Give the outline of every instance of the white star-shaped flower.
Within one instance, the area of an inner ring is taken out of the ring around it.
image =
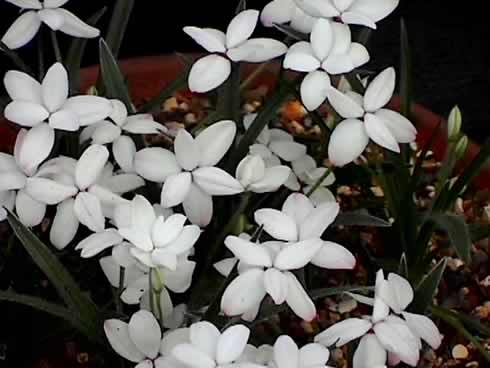
[[[284,59],[284,68],[307,73],[301,84],[300,90],[302,102],[309,111],[317,109],[326,99],[331,85],[329,74],[334,75],[347,73],[369,61],[369,55],[365,47],[358,43],[352,42],[350,29],[347,25],[329,21],[325,19],[317,19],[314,25],[310,37],[310,42],[302,41],[296,43],[290,47]]]
[[[280,186],[286,182],[291,172],[289,167],[282,165],[267,167],[263,159],[258,155],[247,155],[239,164],[237,167],[235,176],[245,190],[257,193],[273,192],[278,190]]]
[[[245,10],[236,15],[229,24],[226,34],[219,30],[208,28],[203,28],[188,26],[184,28],[184,32],[190,36],[200,45],[212,54],[204,57],[195,62],[190,71],[188,82],[190,91],[203,93],[211,90],[219,86],[228,79],[231,72],[231,61],[236,62],[242,61],[258,63],[273,59],[284,54],[288,48],[282,42],[267,38],[250,38],[257,24],[259,14],[258,10]]]
[[[60,7],[64,5],[70,0],[5,0],[25,10],[6,32],[1,41],[10,49],[17,49],[25,45],[33,39],[37,33],[42,23],[46,24],[52,31],[60,31],[71,36],[81,38],[94,38],[100,36],[100,31],[82,21],[72,13]]]
[[[296,4],[294,0],[273,0],[264,7],[261,13],[260,18],[263,25],[267,27],[271,27],[275,24],[284,24],[288,23],[291,28],[303,33],[310,33],[315,20],[315,18],[307,14],[300,8]]]
[[[328,88],[328,98],[329,102],[339,115],[346,119],[336,126],[330,138],[328,150],[329,160],[337,166],[343,166],[353,161],[362,154],[371,139],[380,146],[395,152],[400,152],[399,143],[410,143],[415,141],[417,131],[410,121],[397,112],[383,108],[390,100],[395,88],[395,70],[391,67],[386,69],[373,79],[362,96],[354,92],[343,93],[332,87]]]
[[[277,368],[321,368],[319,367],[328,368],[327,364],[330,354],[329,350],[317,343],[311,343],[307,344],[300,349],[298,347],[291,337],[282,334],[276,341],[273,348],[273,366]]]

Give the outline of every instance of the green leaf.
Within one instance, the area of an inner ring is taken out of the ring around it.
[[[65,65],[69,75],[70,87],[72,92],[78,91],[80,87],[80,71],[82,59],[87,45],[88,39],[82,38],[74,38],[71,44],[66,57]],[[96,25],[105,13],[107,11],[107,7],[103,7],[88,19],[86,23],[92,26]]]
[[[455,249],[459,257],[467,264],[471,261],[471,246],[472,244],[469,229],[463,217],[453,214],[437,213],[433,213],[428,216],[428,221],[432,221],[442,230],[446,232],[452,245]]]
[[[32,70],[22,59],[15,50],[10,50],[1,40],[0,42],[0,51],[1,51],[9,58],[10,58],[14,65],[18,68],[25,73],[30,75],[34,77],[36,75],[35,74]]]
[[[385,227],[391,227],[391,223],[385,220],[369,214],[366,209],[357,210],[348,212],[341,212],[337,217],[333,225],[334,226],[362,226]]]
[[[485,239],[490,237],[490,225],[486,224],[478,224],[474,223],[476,224],[468,224],[471,240],[473,243],[478,242]]]
[[[298,31],[287,25],[281,24],[276,24],[276,22],[273,26],[287,36],[295,40],[302,41],[308,41],[310,37],[306,34]]]
[[[411,108],[411,93],[412,89],[411,76],[411,54],[407,31],[406,25],[403,17],[400,21],[400,43],[401,47],[400,54],[401,52],[400,61],[400,84],[401,114],[408,118],[410,114]]]
[[[371,37],[373,30],[370,28],[362,28],[358,33],[356,38],[356,42],[361,44],[366,47],[367,47]]]
[[[134,113],[134,108],[132,104],[129,92],[126,86],[124,77],[121,72],[116,60],[110,50],[106,42],[100,38],[99,47],[100,67],[103,81],[106,91],[106,97],[118,99],[124,103],[129,112]]]
[[[36,264],[43,272],[55,288],[61,298],[69,308],[74,317],[83,321],[91,331],[96,331],[100,333],[98,329],[99,326],[97,306],[87,297],[83,293],[75,281],[53,252],[42,242],[27,228],[22,224],[14,214],[8,212],[7,219],[15,234],[30,256]],[[97,340],[98,336],[95,335],[91,337]]]
[[[412,303],[410,309],[417,313],[424,313],[426,310],[432,303],[434,297],[443,275],[445,269],[447,264],[447,259],[443,257],[439,262],[421,281],[415,289],[414,301]]]
[[[405,253],[403,253],[400,259],[400,261],[398,269],[398,274],[402,276],[406,279],[410,278],[409,277],[408,267],[407,258]]]
[[[245,0],[239,0],[238,4],[236,8],[235,14],[237,14],[247,9],[247,1]]]
[[[108,31],[106,36],[107,44],[115,58],[117,59],[124,36],[126,32],[127,27],[133,8],[134,8],[135,0],[117,0],[111,18]]]

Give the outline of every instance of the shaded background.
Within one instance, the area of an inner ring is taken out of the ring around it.
[[[464,130],[474,139],[481,142],[484,138],[490,136],[490,42],[490,25],[478,12],[478,3],[474,0],[462,2],[451,2],[439,0],[402,0],[395,13],[379,23],[378,31],[372,35],[369,47],[372,59],[367,69],[378,70],[387,66],[399,64],[399,23],[402,16],[406,21],[412,50],[415,100],[425,105],[436,112],[446,116],[453,105],[459,104],[464,116]],[[193,1],[160,2],[168,6],[158,7],[155,1],[137,1],[121,53],[122,58],[175,52],[200,51],[199,47],[180,30],[186,25],[208,26],[224,29],[233,15],[237,1]],[[105,29],[115,0],[84,1],[72,0],[65,6],[84,19],[106,4],[110,8],[100,25],[100,29]],[[0,28],[1,34],[15,18],[17,8],[3,1],[0,5],[2,20]],[[84,64],[96,63],[96,43],[91,41]],[[249,8],[261,9],[269,0],[248,0]],[[0,72],[9,65],[9,61],[3,57],[0,61]],[[261,28],[258,32],[267,35],[275,32]],[[61,34],[59,38],[62,43],[68,39]],[[23,49],[22,53],[30,53]]]

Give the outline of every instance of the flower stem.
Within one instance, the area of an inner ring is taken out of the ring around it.
[[[16,52],[8,48],[4,43],[0,41],[0,50],[5,53],[6,56],[9,57],[16,67],[17,67],[27,74],[33,76],[34,74],[30,67],[25,64],[25,63]]]
[[[267,68],[269,62],[265,62],[261,64],[240,84],[240,90],[242,91],[246,90],[253,81]]]
[[[124,289],[125,275],[125,269],[124,267],[120,267],[119,279],[119,283],[116,295],[115,294],[116,311],[120,314],[122,314],[123,310],[123,306],[121,300],[121,295]]]
[[[157,268],[151,268],[149,277],[150,287],[150,307],[152,312],[156,317],[159,322],[161,330],[163,328],[163,312],[161,304],[161,294],[164,286],[159,272]]]
[[[61,63],[63,62],[61,53],[57,36],[55,31],[51,30],[50,33],[52,44],[55,56],[57,62]]]
[[[332,173],[332,169],[328,167],[324,174],[320,177],[310,190],[306,193],[306,196],[309,197],[318,189],[326,178]]]

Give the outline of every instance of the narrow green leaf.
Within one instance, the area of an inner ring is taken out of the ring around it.
[[[446,232],[452,245],[455,249],[459,257],[467,264],[471,261],[471,236],[467,225],[463,217],[454,214],[438,213],[433,213],[428,216],[428,221],[433,221],[442,230]]]
[[[110,50],[106,42],[100,38],[99,47],[100,67],[103,81],[106,91],[106,97],[119,99],[125,104],[128,111],[134,113],[134,108],[132,104],[129,92],[126,86],[124,77],[121,72],[116,60]]]
[[[9,58],[10,58],[14,65],[22,71],[34,77],[36,75],[35,74],[32,70],[22,59],[14,50],[10,50],[4,43],[0,41],[0,51],[1,51]]]
[[[369,28],[365,27],[367,28],[362,28],[358,33],[356,38],[356,42],[361,44],[366,47],[367,47],[371,37],[373,30],[370,28]]]
[[[337,217],[333,225],[334,226],[362,226],[385,227],[392,227],[390,222],[372,215],[365,209],[358,210],[347,212],[341,212]]]
[[[82,59],[87,45],[88,39],[82,38],[74,38],[71,44],[66,57],[65,64],[67,70],[69,74],[70,87],[72,92],[78,92],[80,87],[80,71]],[[89,18],[86,23],[92,26],[96,25],[105,13],[107,11],[107,7],[103,7]]]
[[[400,21],[400,48],[401,46],[400,55],[400,84],[401,112],[405,117],[409,118],[410,113],[411,109],[411,93],[412,89],[411,76],[411,54],[406,25],[403,17]]]
[[[127,27],[133,8],[134,8],[135,0],[117,0],[111,18],[108,31],[106,37],[107,44],[112,53],[117,60],[121,46]]]
[[[470,329],[474,331],[483,336],[490,337],[490,327],[482,324],[480,321],[464,313],[461,313],[455,310],[450,309],[440,306],[434,306],[430,307],[432,311],[437,310],[452,316],[460,321]]]
[[[287,25],[274,23],[274,25],[273,26],[287,36],[295,40],[300,41],[308,41],[310,37],[306,34],[298,31]]]
[[[343,75],[346,78],[354,92],[364,95],[366,89],[361,82],[357,77],[357,75],[355,72],[351,72]]]
[[[471,240],[474,243],[490,237],[490,225],[486,224],[468,224]]]
[[[235,14],[237,14],[247,9],[247,1],[245,0],[239,0],[238,4],[236,8]]]
[[[445,269],[447,264],[447,259],[443,258],[429,272],[421,281],[415,290],[414,300],[411,305],[410,309],[417,313],[424,313],[426,310],[432,303],[434,297],[443,275]]]
[[[398,269],[398,274],[402,276],[407,279],[409,278],[408,266],[406,254],[404,253],[403,253],[400,259],[400,261]]]

